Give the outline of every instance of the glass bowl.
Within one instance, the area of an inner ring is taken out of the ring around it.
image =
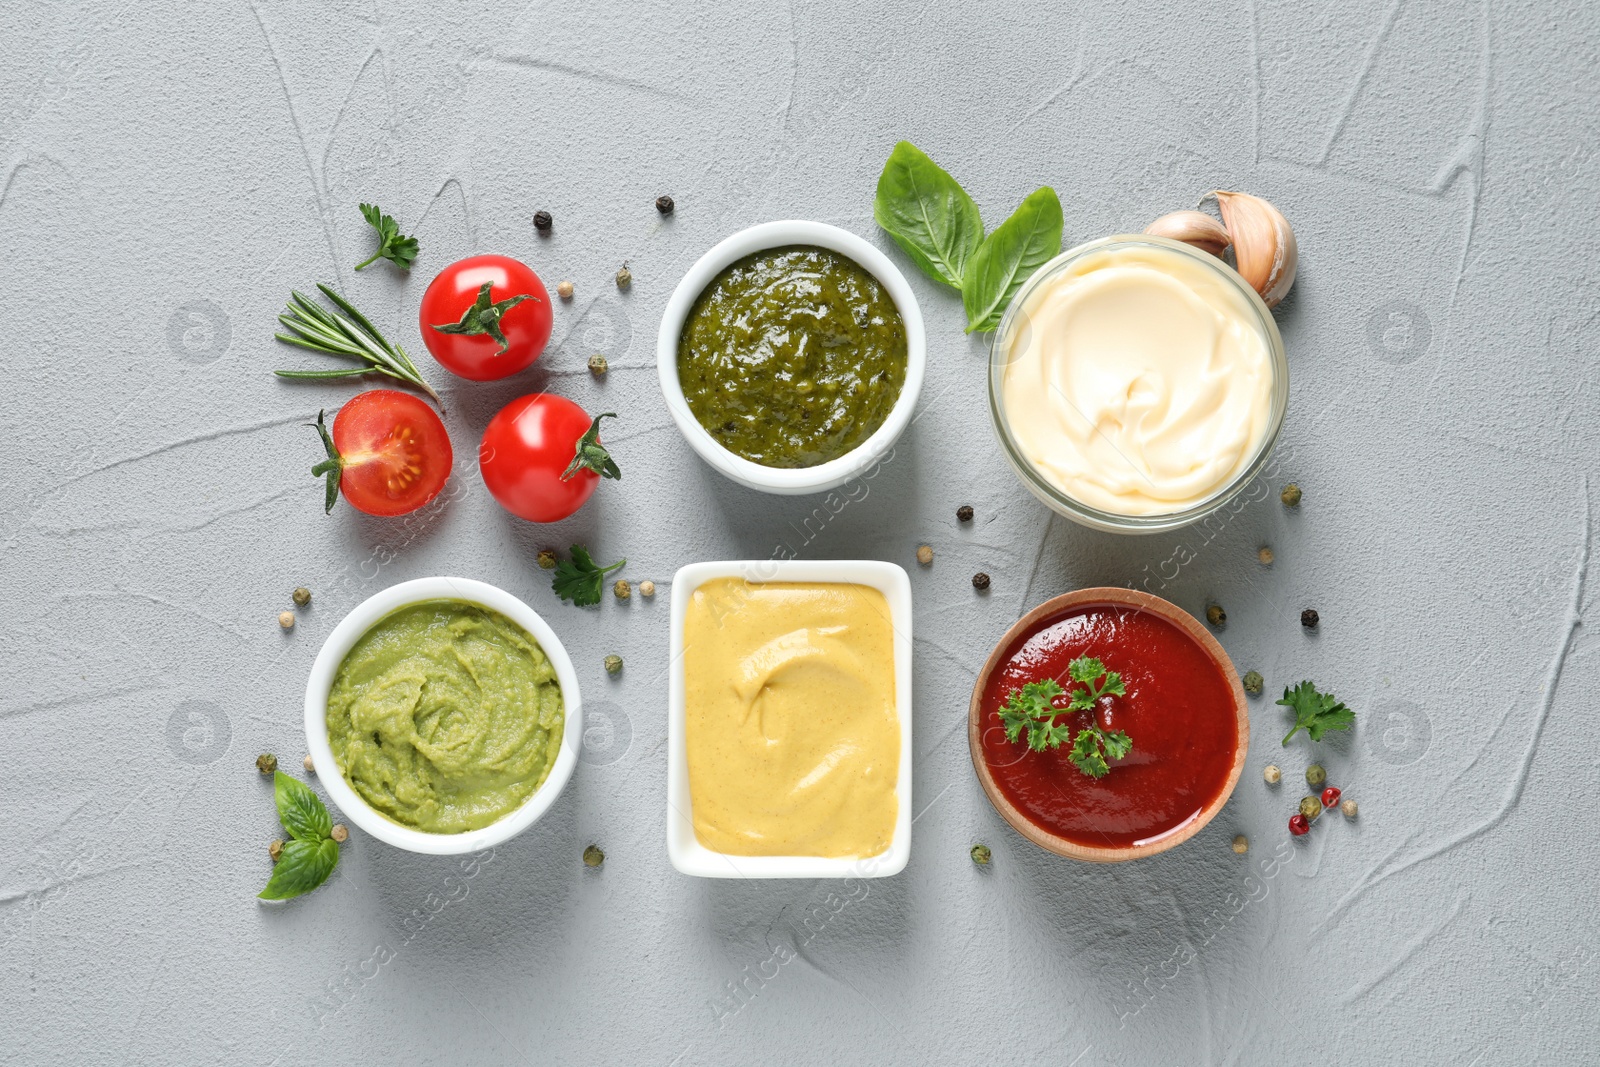
[[[1280,434],[1288,399],[1288,367],[1282,340],[1271,313],[1257,293],[1230,267],[1218,258],[1175,240],[1145,235],[1116,235],[1089,242],[1065,251],[1038,269],[1013,298],[994,336],[990,355],[988,386],[989,409],[996,435],[1011,467],[1031,493],[1057,513],[1091,528],[1120,533],[1155,533],[1179,528],[1200,520],[1228,504],[1256,477],[1268,460]],[[1024,454],[1009,427],[1005,408],[1003,382],[1015,338],[1030,327],[1022,308],[1037,289],[1087,259],[1125,248],[1143,246],[1170,250],[1189,258],[1244,298],[1269,354],[1272,377],[1267,429],[1252,456],[1227,483],[1202,500],[1175,511],[1134,515],[1105,511],[1073,498],[1053,483]]]

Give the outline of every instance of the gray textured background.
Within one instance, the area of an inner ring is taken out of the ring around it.
[[[31,1063],[651,1062],[1440,1063],[1594,1062],[1600,858],[1589,825],[1600,664],[1583,628],[1599,401],[1594,387],[1599,5],[1405,0],[1092,3],[981,11],[974,5],[473,4],[12,2],[0,14],[0,330],[4,343],[0,706],[0,1059]],[[930,369],[920,417],[869,490],[804,543],[814,499],[767,498],[732,486],[695,460],[668,420],[653,370],[655,328],[667,294],[693,257],[739,226],[789,216],[830,220],[890,248],[870,219],[870,194],[888,147],[906,137],[966,183],[992,227],[1038,183],[1061,192],[1070,243],[1137,227],[1219,185],[1270,196],[1298,227],[1301,279],[1278,315],[1293,365],[1291,411],[1262,499],[1214,527],[1141,540],[1091,533],[1049,516],[1005,469],[983,409],[984,340],[963,338],[959,301],[908,270],[928,320]],[[663,844],[666,597],[580,610],[555,602],[534,551],[578,540],[629,559],[626,575],[664,582],[683,562],[773,553],[894,559],[913,572],[917,641],[915,848],[902,877],[856,884],[695,882],[671,871]],[[301,686],[321,638],[354,603],[392,582],[439,572],[491,580],[544,611],[575,654],[594,722],[584,763],[553,812],[528,834],[465,867],[352,838],[329,885],[283,908],[256,903],[277,821],[254,755],[302,756]],[[1267,677],[1246,772],[1228,809],[1193,842],[1156,859],[1103,869],[1045,855],[1003,827],[971,774],[963,721],[972,674],[1012,618],[1050,593],[1095,583],[1142,583],[1198,613],[1213,598],[1228,608],[1225,647]],[[289,288],[342,285],[445,389],[459,464],[442,505],[406,522],[321,513],[309,417],[357,389],[281,383],[268,370],[315,361],[269,339]],[[454,381],[424,355],[414,307],[438,267],[477,250],[506,252],[579,287],[537,369],[499,385]],[[627,474],[560,527],[537,530],[502,513],[477,478],[474,441],[502,402],[542,386],[624,416],[607,436]],[[1311,745],[1278,746],[1285,722],[1270,695],[1307,676],[1358,710],[1359,729],[1320,746],[1332,776],[1364,810],[1291,844],[1285,825]],[[350,271],[370,247],[361,200],[377,200],[423,242],[417,269]],[[301,582],[318,598],[290,635],[274,619]],[[1290,477],[1307,493],[1293,514],[1273,498]],[[581,369],[593,350],[612,361],[603,384]],[[637,281],[620,297],[609,278],[625,258]],[[609,854],[598,872],[578,860],[591,841]],[[976,840],[995,850],[988,871],[967,860]],[[537,207],[557,218],[546,240],[529,223]],[[665,191],[681,206],[666,222],[650,206]],[[1287,772],[1278,791],[1260,781],[1269,759]],[[1303,606],[1321,610],[1320,634],[1297,626]],[[629,663],[618,681],[600,669],[612,650]]]

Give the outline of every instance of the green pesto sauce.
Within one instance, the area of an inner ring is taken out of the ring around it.
[[[730,451],[754,462],[777,468],[808,468],[842,456],[866,440],[885,421],[901,392],[907,368],[907,344],[903,320],[888,293],[875,277],[845,255],[813,246],[790,246],[760,251],[737,261],[719,273],[696,300],[687,317],[678,347],[678,373],[685,400],[699,423]]]
[[[328,738],[342,776],[367,803],[394,822],[426,832],[457,833],[489,825],[520,807],[545,781],[561,747],[565,709],[554,668],[534,638],[502,613],[459,600],[432,600],[404,607],[382,618],[356,642],[337,670],[327,703]]]

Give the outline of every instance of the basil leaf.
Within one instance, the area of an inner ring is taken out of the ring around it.
[[[968,318],[967,332],[994,330],[1015,293],[1040,266],[1060,253],[1063,227],[1062,205],[1053,189],[1043,186],[1027,197],[1013,214],[985,239],[967,263],[962,289],[963,300]]]
[[[895,145],[879,178],[874,204],[874,219],[929,277],[958,289],[962,287],[968,261],[983,239],[983,227],[977,206],[957,181],[911,143],[902,141]]]
[[[274,774],[275,801],[281,823],[293,838],[313,842],[329,837],[332,825],[330,816],[322,801],[307,786],[290,776],[279,771]]]
[[[287,842],[265,888],[258,895],[259,899],[280,900],[292,898],[310,892],[322,884],[334,870],[339,860],[339,846],[330,837],[319,841],[293,840]]]

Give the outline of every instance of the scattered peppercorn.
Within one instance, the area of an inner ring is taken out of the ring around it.
[[[552,549],[542,549],[538,554],[538,565],[543,569],[549,570],[555,568],[558,561],[558,557],[556,551]]]
[[[553,223],[553,219],[549,211],[540,210],[535,212],[533,219],[533,223],[536,229],[542,233],[547,233],[551,230]]]
[[[990,585],[990,578],[988,574],[984,572],[977,572],[972,579],[972,584],[976,590],[987,590]]]
[[[1331,808],[1339,803],[1341,795],[1341,791],[1338,787],[1329,786],[1322,791],[1320,799],[1324,808]]]
[[[972,846],[970,850],[970,855],[973,862],[980,866],[986,866],[990,864],[992,857],[992,851],[985,845],[980,843]]]
[[[1258,559],[1261,564],[1265,566],[1271,566],[1274,562],[1275,557],[1272,549],[1268,546],[1262,546],[1258,551]]]
[[[292,594],[292,599],[295,605],[302,607],[308,606],[312,598],[311,591],[306,587],[297,587]]]
[[[974,516],[974,509],[969,505],[963,505],[957,508],[956,514],[959,522],[970,522]]]
[[[673,198],[668,195],[661,195],[655,201],[655,206],[657,211],[664,216],[671,215],[675,209],[675,204]]]
[[[1280,493],[1280,499],[1285,506],[1295,508],[1300,505],[1302,498],[1302,491],[1296,483],[1288,483]]]
[[[1240,834],[1235,836],[1232,842],[1232,850],[1237,854],[1244,854],[1248,852],[1249,845],[1247,835]]]
[[[270,753],[264,753],[259,755],[256,761],[256,767],[259,773],[263,775],[272,775],[276,772],[278,764],[276,756]]]
[[[1281,781],[1282,773],[1279,767],[1269,764],[1264,768],[1263,773],[1264,779],[1267,784],[1276,785]]]
[[[629,288],[633,277],[625,261],[622,266],[617,272],[615,276],[615,281],[618,288],[625,290]]]
[[[315,773],[313,760],[310,754],[306,754],[303,759],[303,767],[308,774]]]
[[[608,361],[605,356],[599,354],[595,354],[590,356],[587,362],[588,369],[594,374],[598,376],[606,375],[608,368]]]
[[[605,854],[597,845],[591,844],[585,848],[582,854],[583,863],[590,868],[598,868],[604,863]]]
[[[1352,799],[1345,799],[1341,805],[1341,810],[1344,816],[1349,819],[1357,818],[1359,809],[1356,801]]]
[[[563,300],[572,300],[575,290],[574,284],[569,280],[561,280],[557,286],[557,292],[559,297]]]
[[[1227,617],[1224,609],[1218,604],[1213,603],[1207,606],[1205,613],[1208,623],[1215,628],[1219,628],[1225,625]]]
[[[1289,818],[1288,827],[1291,833],[1296,836],[1302,836],[1309,832],[1310,823],[1306,816],[1297,813]]]
[[[917,549],[916,556],[918,563],[922,565],[929,565],[933,560],[933,551],[930,545],[922,545]]]
[[[1258,695],[1263,691],[1264,679],[1258,671],[1252,670],[1246,673],[1243,678],[1243,687],[1249,695]]]
[[[278,621],[281,628],[285,630],[289,630],[293,629],[296,619],[292,611],[285,610],[280,613],[278,617]]]
[[[1309,820],[1315,819],[1322,812],[1322,807],[1318,798],[1314,796],[1306,796],[1299,802],[1299,813]]]
[[[614,596],[619,600],[626,600],[630,598],[631,594],[631,586],[627,579],[619,579],[614,583],[613,590]]]
[[[335,842],[343,844],[348,838],[349,834],[348,828],[343,823],[336,823],[331,827],[329,835]]]
[[[649,598],[654,596],[655,592],[655,585],[653,581],[649,580],[645,580],[640,583],[639,590],[642,596]]]
[[[613,675],[620,673],[623,667],[623,660],[619,655],[613,654],[605,656],[604,663],[604,667],[607,673]]]
[[[1307,767],[1305,774],[1305,778],[1308,784],[1314,787],[1321,787],[1326,781],[1327,776],[1324,768],[1319,764],[1314,763]]]
[[[1319,626],[1320,618],[1319,613],[1314,609],[1309,608],[1302,611],[1301,616],[1301,623],[1304,628],[1311,629],[1315,629]]]
[[[280,860],[282,852],[285,846],[285,842],[280,839],[274,839],[269,843],[268,850],[271,861],[275,864]]]

